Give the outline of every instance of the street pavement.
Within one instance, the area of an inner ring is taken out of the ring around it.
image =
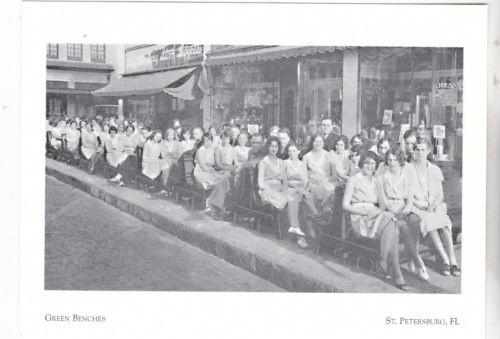
[[[284,291],[273,284],[182,241],[111,206],[106,203],[51,177],[46,176],[46,232],[45,255],[45,290],[129,290],[172,291]]]

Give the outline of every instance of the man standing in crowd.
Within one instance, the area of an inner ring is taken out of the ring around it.
[[[249,151],[249,157],[247,162],[242,165],[242,167],[255,166],[267,153],[264,144],[264,137],[260,134],[253,134],[250,140],[251,145],[251,149]]]
[[[234,147],[235,146],[237,145],[237,142],[240,131],[238,127],[236,126],[232,126],[231,129],[230,145]]]
[[[333,150],[335,146],[336,138],[337,140],[338,135],[334,133],[332,120],[330,118],[326,118],[322,120],[321,125],[322,130],[324,139],[325,140],[324,145],[324,149],[327,151]]]
[[[281,128],[278,133],[278,137],[280,141],[280,149],[278,152],[277,157],[284,160],[288,159],[288,147],[290,143],[290,130],[287,128]]]

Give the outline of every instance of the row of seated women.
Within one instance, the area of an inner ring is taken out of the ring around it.
[[[207,212],[225,212],[227,193],[239,186],[239,171],[246,166],[258,166],[258,189],[261,200],[281,210],[286,209],[290,226],[289,232],[297,236],[297,244],[304,249],[308,246],[305,236],[316,237],[309,222],[301,222],[299,215],[302,207],[309,215],[327,211],[332,208],[337,185],[346,185],[342,208],[350,214],[353,231],[360,236],[380,240],[380,267],[402,290],[407,288],[399,263],[399,237],[403,237],[410,261],[409,269],[424,280],[428,279],[426,268],[418,253],[419,239],[428,234],[435,246],[443,262],[441,274],[459,276],[460,272],[454,252],[451,234],[451,222],[446,213],[446,205],[443,201],[442,174],[438,167],[427,160],[430,149],[430,140],[423,138],[417,140],[414,134],[404,146],[391,145],[390,140],[380,140],[373,152],[364,147],[361,140],[351,139],[350,144],[346,136],[339,136],[332,151],[328,152],[324,148],[325,138],[321,135],[312,136],[307,153],[292,141],[286,141],[287,155],[283,160],[280,156],[283,146],[283,139],[271,135],[263,146],[264,137],[258,134],[251,137],[251,147],[247,147],[248,135],[244,132],[238,132],[234,144],[235,134],[232,129],[225,130],[220,136],[212,131],[204,133],[201,128],[193,129],[193,140],[188,129],[182,131],[180,141],[174,129],[167,129],[164,138],[160,130],[147,134],[142,127],[134,128],[131,124],[120,134],[115,126],[92,124],[85,125],[81,132],[81,153],[94,164],[105,151],[108,164],[118,169],[118,175],[111,180],[123,185],[134,171],[133,156],[137,145],[143,146],[142,173],[153,180],[159,180],[165,185],[181,154],[194,148],[194,178],[203,188],[212,190],[207,200]],[[58,133],[65,128],[68,150],[74,150],[78,133],[76,126],[72,123],[69,128],[60,125],[52,129],[54,145],[58,143]]]
[[[405,244],[405,249],[410,259],[409,270],[423,280],[428,280],[429,276],[418,249],[420,237],[429,235],[442,261],[441,273],[446,276],[459,276],[461,272],[454,251],[452,236],[451,221],[447,214],[442,185],[444,180],[441,170],[427,159],[432,146],[429,138],[422,137],[415,140],[411,161],[407,163],[408,155],[401,146],[395,145],[391,147],[383,154],[365,151],[360,154],[351,154],[350,161],[342,170],[342,177],[337,171],[337,179],[330,175],[340,168],[334,157],[329,156],[322,148],[322,136],[315,136],[312,149],[299,161],[297,145],[289,144],[289,160],[278,159],[279,140],[273,137],[268,139],[268,155],[259,162],[259,192],[262,199],[281,209],[287,207],[291,231],[299,236],[299,245],[302,241],[304,234],[301,230],[298,216],[299,204],[303,203],[310,213],[315,213],[332,204],[328,201],[335,192],[334,187],[346,179],[347,181],[343,198],[343,208],[349,215],[353,231],[359,236],[380,240],[380,253],[379,264],[386,277],[394,279],[395,285],[404,290],[408,289],[400,268],[399,253],[400,234]],[[349,173],[349,167],[357,169]],[[354,163],[358,159],[358,166]]]

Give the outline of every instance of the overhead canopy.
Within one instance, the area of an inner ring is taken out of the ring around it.
[[[311,54],[329,52],[345,49],[349,47],[329,46],[274,46],[270,47],[266,47],[248,50],[217,54],[216,53],[208,55],[207,60],[208,65],[213,66],[226,65],[251,62],[265,61],[286,58],[290,58],[309,55]]]
[[[165,88],[182,79],[182,78],[189,77],[198,67],[188,67],[190,68],[185,68],[152,73],[127,76],[117,79],[111,82],[106,86],[91,93],[97,96],[111,96],[116,97],[138,95],[151,95],[161,93]]]

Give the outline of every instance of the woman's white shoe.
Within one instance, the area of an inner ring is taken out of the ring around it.
[[[295,227],[290,227],[288,230],[289,233],[291,233],[301,236],[303,236],[304,238],[305,234],[299,229],[301,228]]]

